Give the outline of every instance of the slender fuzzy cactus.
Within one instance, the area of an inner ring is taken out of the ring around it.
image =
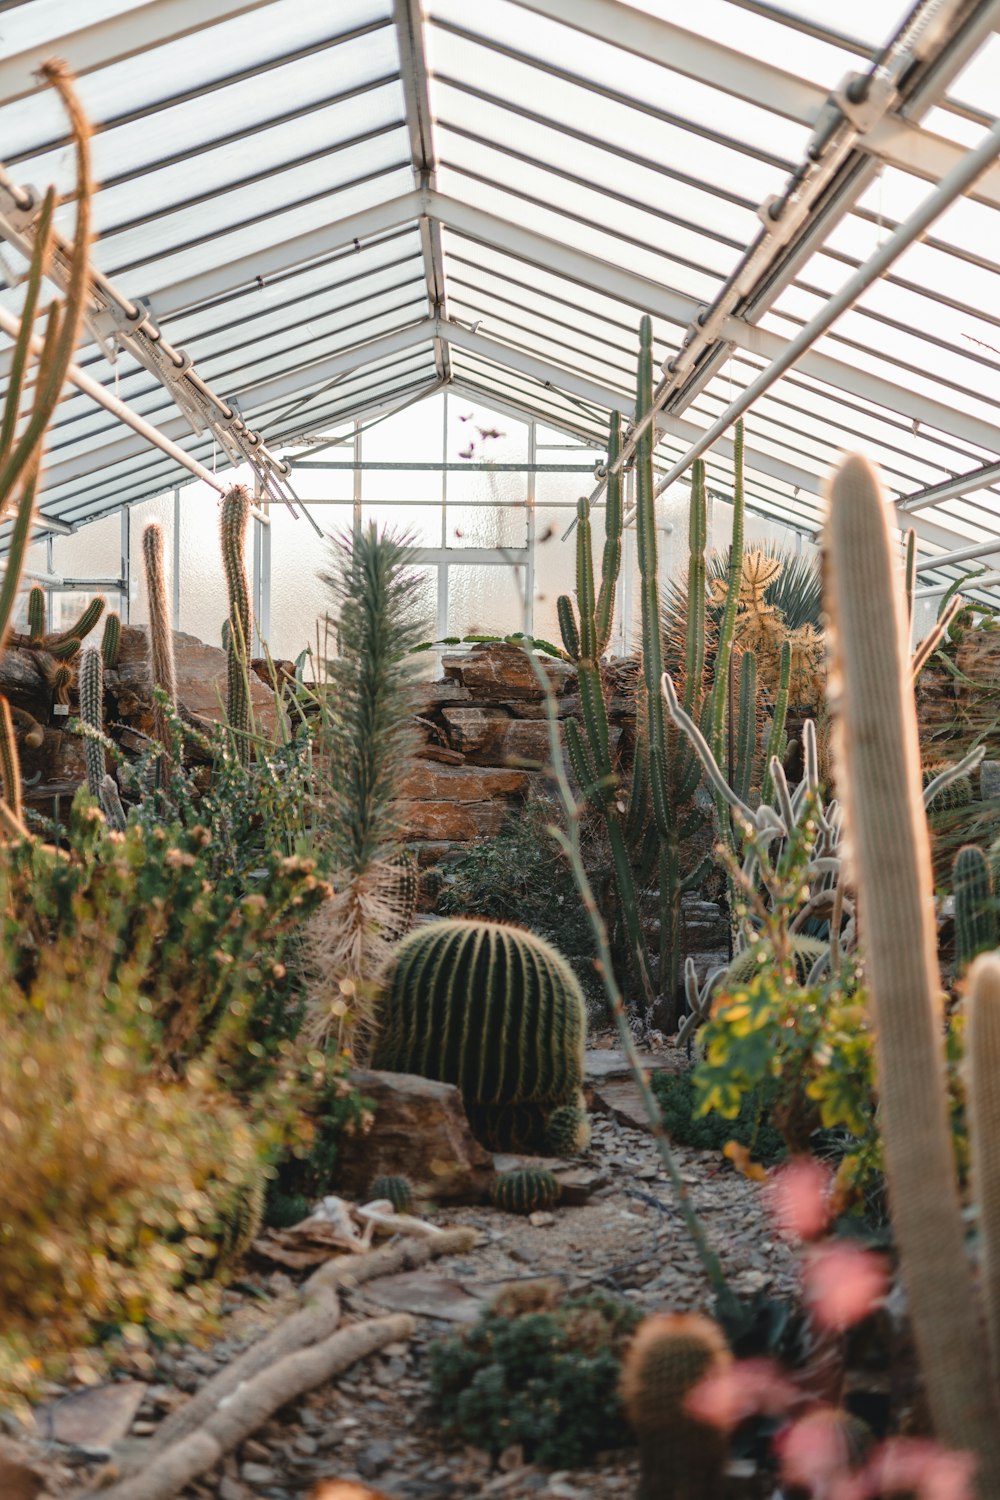
[[[98,647],[88,646],[82,650],[78,678],[80,720],[93,732],[84,738],[87,784],[90,795],[100,800],[102,784],[106,773],[103,739],[104,729],[104,701],[103,662],[101,652]]]
[[[227,719],[235,735],[237,753],[242,761],[249,762],[251,720],[250,705],[249,663],[252,635],[251,595],[245,560],[246,537],[251,505],[247,489],[238,485],[232,487],[223,498],[221,513],[221,538],[223,559],[229,599],[228,632],[226,646],[228,662],[227,677]]]
[[[561,1194],[557,1178],[545,1168],[523,1168],[500,1173],[494,1178],[490,1192],[491,1200],[495,1206],[509,1213],[527,1215],[537,1211],[549,1210],[556,1205]]]
[[[46,617],[47,613],[45,592],[40,586],[36,585],[29,590],[28,603],[28,615],[29,637],[31,642],[39,642],[46,632]]]
[[[994,1377],[1000,1382],[1000,957],[990,953],[977,959],[968,974],[966,1047],[968,1104],[973,1192],[978,1211],[981,1252],[981,1281]]]
[[[639,1500],[714,1500],[722,1494],[728,1443],[724,1431],[688,1413],[686,1402],[704,1380],[724,1373],[732,1359],[719,1325],[696,1313],[649,1316],[639,1327],[624,1357],[621,1379],[621,1392],[626,1415],[639,1440],[641,1471]]]
[[[118,786],[111,775],[105,773],[99,791],[99,798],[109,827],[114,830],[122,832],[126,829],[127,821]]]
[[[473,1124],[496,1149],[505,1148],[511,1107],[516,1105],[521,1130],[526,1106],[535,1107],[539,1144],[543,1143],[546,1117],[561,1104],[578,1105],[582,1087],[586,1015],[581,989],[569,965],[548,943],[528,931],[477,920],[449,919],[415,930],[399,944],[386,979],[374,1066],[458,1084]]]
[[[148,628],[151,680],[153,687],[163,692],[176,713],[177,704],[174,648],[170,614],[169,593],[166,576],[164,535],[159,522],[149,522],[144,530],[142,541],[143,559],[148,601],[149,623]],[[158,700],[154,706],[155,735],[165,750],[159,765],[161,781],[169,780],[171,760],[174,752],[172,725],[162,705]]]
[[[104,629],[102,637],[101,650],[105,670],[112,671],[117,669],[120,655],[121,635],[121,618],[117,612],[110,612],[105,619]]]
[[[957,852],[953,864],[953,881],[956,973],[960,974],[978,954],[996,947],[998,943],[998,923],[992,874],[987,857],[978,846],[965,845]]]
[[[834,475],[825,535],[828,563],[827,607],[834,688],[839,697],[837,764],[856,864],[860,922],[875,1017],[881,1122],[893,1225],[933,1422],[939,1439],[953,1448],[972,1452],[979,1460],[978,1493],[985,1500],[1000,1493],[1000,1416],[966,1250],[945,1083],[929,840],[921,796],[919,750],[904,604],[888,528],[888,507],[875,472],[865,459],[851,455]]]

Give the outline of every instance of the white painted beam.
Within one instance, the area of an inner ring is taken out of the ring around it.
[[[524,351],[477,333],[452,320],[441,320],[437,326],[441,338],[451,345],[468,350],[509,368],[606,410],[627,410],[634,402],[629,393],[611,389]]]

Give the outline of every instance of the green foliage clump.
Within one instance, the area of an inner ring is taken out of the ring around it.
[[[732,1140],[743,1146],[758,1160],[769,1166],[784,1157],[786,1149],[782,1137],[769,1118],[775,1088],[758,1087],[744,1095],[735,1118],[727,1118],[714,1111],[703,1113],[698,1110],[699,1098],[693,1071],[678,1074],[659,1072],[652,1076],[652,1087],[659,1103],[664,1127],[673,1142],[702,1150],[721,1150]]]
[[[560,1190],[558,1181],[550,1171],[540,1168],[522,1168],[501,1173],[496,1176],[491,1186],[491,1200],[495,1206],[507,1212],[525,1215],[554,1207],[559,1200]]]
[[[561,1289],[536,1285],[503,1295],[474,1325],[430,1347],[432,1412],[446,1431],[496,1455],[512,1444],[522,1445],[527,1460],[560,1469],[585,1463],[599,1450],[623,1445],[629,1440],[617,1391],[622,1354],[641,1316],[628,1302],[600,1292],[567,1297]]]

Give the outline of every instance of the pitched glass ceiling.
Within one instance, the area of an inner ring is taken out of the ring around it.
[[[72,190],[73,162],[58,104],[31,76],[40,59],[56,52],[79,73],[81,98],[95,126],[95,265],[127,303],[146,300],[166,339],[273,450],[449,384],[599,445],[610,407],[631,408],[639,316],[651,313],[661,381],[658,459],[668,468],[757,376],[996,120],[1000,0],[844,0],[833,19],[822,0],[708,0],[682,9],[672,0],[426,0],[338,0],[335,5],[233,0],[31,0],[0,12],[0,153],[11,183]],[[1000,531],[1000,169],[995,165],[755,402],[746,419],[751,504],[781,523],[816,530],[823,478],[841,447],[865,447],[917,525],[928,556],[987,541]],[[51,434],[43,513],[73,526],[179,483],[183,470],[72,388]],[[194,433],[173,388],[103,328],[78,355],[81,367],[210,468],[227,462],[211,430]],[[23,258],[3,246],[1,304],[17,314]],[[708,465],[721,488],[730,481],[728,444],[717,444]],[[868,81],[846,96],[837,91],[852,72]],[[64,233],[73,225],[69,201],[59,211]],[[0,338],[0,372],[11,345]]]

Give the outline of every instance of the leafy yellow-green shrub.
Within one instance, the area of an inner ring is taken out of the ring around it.
[[[211,1318],[219,1284],[193,1282],[214,1269],[232,1202],[260,1172],[255,1137],[238,1108],[194,1068],[183,1084],[150,1071],[152,1027],[149,1002],[139,996],[127,965],[113,964],[109,946],[94,935],[86,949],[86,969],[69,941],[54,943],[41,955],[31,986],[21,990],[0,950],[0,1305],[4,1313],[0,1342],[0,1387],[27,1389],[49,1358],[118,1331],[132,1344],[141,1345],[149,1333],[192,1332]]]

